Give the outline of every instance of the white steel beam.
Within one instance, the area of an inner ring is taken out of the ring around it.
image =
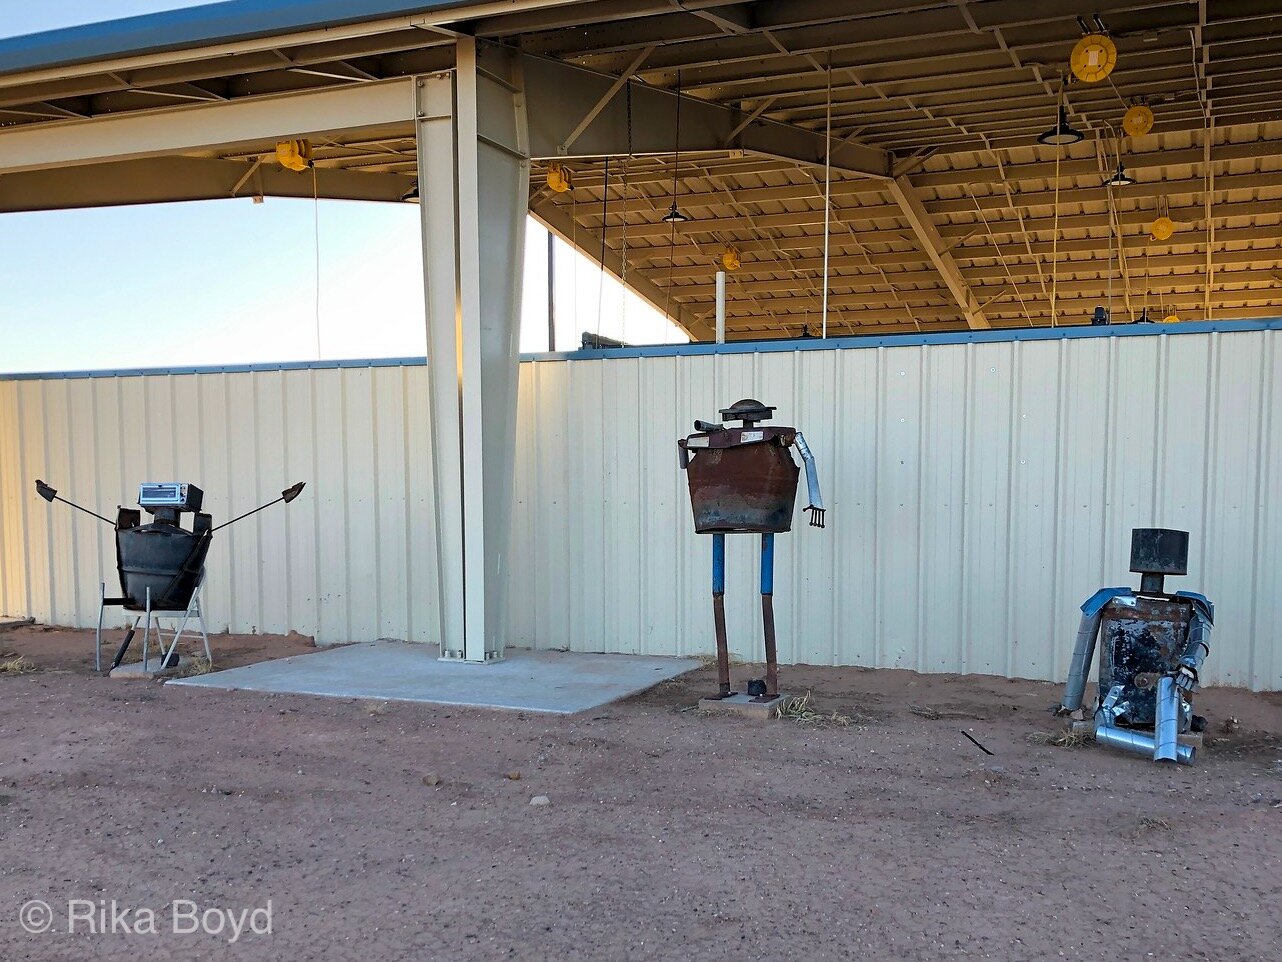
[[[0,173],[154,156],[247,141],[268,140],[413,120],[413,81],[409,78],[232,102],[200,103],[130,115],[116,115],[0,130]]]
[[[461,38],[457,47],[457,69],[451,73],[416,80],[421,220],[427,317],[442,657],[480,663],[502,658],[515,441],[517,354],[529,169],[524,100],[518,61],[492,49],[482,64],[474,39]]]
[[[984,329],[991,327],[983,311],[952,256],[945,248],[945,244],[929,213],[924,206],[908,178],[902,175],[887,182],[887,189],[901,208],[923,250],[928,256],[962,311],[969,328]]]
[[[277,197],[312,198],[314,190],[320,198],[394,202],[401,200],[415,182],[412,174],[355,171],[318,166],[314,183],[311,171],[295,172],[261,160],[234,160],[179,156],[167,156],[85,165],[34,170],[0,176],[0,212],[68,209],[228,198],[250,194]],[[253,178],[252,187],[241,192]]]

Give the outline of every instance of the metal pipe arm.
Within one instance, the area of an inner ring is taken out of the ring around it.
[[[795,444],[802,458],[806,473],[809,502],[806,510],[811,512],[810,525],[814,527],[823,528],[825,524],[825,509],[823,505],[814,457],[807,444],[802,433],[798,431],[795,436]]]

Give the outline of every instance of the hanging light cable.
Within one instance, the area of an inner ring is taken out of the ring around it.
[[[832,54],[830,49],[828,55],[825,142],[824,236],[822,309],[821,320],[821,337],[827,339],[828,316],[831,194],[831,119],[832,97]]]
[[[621,340],[627,341],[627,308],[629,297],[627,287],[628,257],[628,225],[629,175],[633,149],[632,134],[632,109],[631,80],[630,77],[625,86],[625,94],[627,129],[627,154],[624,159],[622,178],[622,224],[620,281],[622,286],[621,297]]]
[[[1065,81],[1061,74],[1059,93],[1057,99],[1057,119],[1054,126],[1037,137],[1037,142],[1044,145],[1057,146],[1065,146],[1077,143],[1084,139],[1084,134],[1072,126],[1069,120],[1065,89]]]
[[[679,160],[680,126],[681,103],[682,97],[682,72],[678,70],[677,75],[673,173],[672,200],[670,209],[662,218],[664,223],[674,224],[687,222],[690,218],[679,210],[677,203]]]
[[[601,325],[603,309],[603,299],[606,247],[606,237],[608,226],[609,155],[604,158],[604,173],[601,217],[602,221],[600,244],[597,309],[595,332],[599,340],[601,332]]]

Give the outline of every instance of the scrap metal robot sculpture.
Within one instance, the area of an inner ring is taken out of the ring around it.
[[[744,399],[719,412],[724,421],[740,420],[740,428],[698,420],[693,423],[697,433],[678,440],[681,468],[686,471],[696,532],[713,536],[712,588],[719,686],[718,699],[734,698],[730,678],[724,604],[725,576],[725,536],[729,533],[757,533],[761,535],[760,589],[762,600],[766,677],[748,682],[747,695],[756,702],[767,703],[778,698],[777,650],[773,610],[774,535],[791,530],[799,472],[789,450],[795,446],[806,468],[811,527],[823,528],[825,516],[814,459],[802,434],[795,427],[762,425],[776,410],[753,399]]]
[[[1181,736],[1202,731],[1206,720],[1192,713],[1192,696],[1199,684],[1199,671],[1209,651],[1209,639],[1214,619],[1214,606],[1204,595],[1189,591],[1164,593],[1164,576],[1187,574],[1188,535],[1185,531],[1140,528],[1132,531],[1130,570],[1142,575],[1139,591],[1126,587],[1101,588],[1081,606],[1082,617],[1060,711],[1069,715],[1080,711],[1098,639],[1102,640],[1098,671],[1098,692],[1093,727],[1096,742],[1157,760],[1192,764],[1196,747]]]
[[[193,596],[199,591],[204,575],[204,565],[214,533],[278,503],[291,503],[306,485],[301,481],[282,491],[278,498],[215,527],[210,514],[203,512],[203,490],[196,485],[178,482],[146,482],[140,485],[138,503],[154,520],[144,525],[140,510],[119,506],[115,521],[60,496],[57,490],[42,480],[35,480],[36,492],[47,502],[59,501],[94,517],[114,528],[120,597],[102,595],[95,648],[95,667],[101,671],[101,638],[104,608],[118,606],[135,615],[110,667],[114,670],[121,664],[139,625],[145,618],[143,660],[145,671],[154,616],[169,612],[192,613]],[[182,627],[175,634],[167,651],[162,650],[161,667],[173,666]],[[184,512],[194,515],[191,529],[183,529],[181,519]],[[205,637],[206,656],[213,660]],[[200,614],[201,630],[204,635],[203,618]]]

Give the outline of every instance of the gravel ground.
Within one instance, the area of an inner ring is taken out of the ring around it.
[[[709,671],[696,672],[626,701],[572,717],[188,689],[96,678],[88,669],[93,636],[80,632],[25,630],[0,635],[0,652],[26,655],[38,670],[0,678],[0,958],[6,961],[75,959],[488,960],[952,959],[1274,960],[1282,932],[1282,695],[1211,689],[1199,696],[1198,709],[1210,717],[1210,742],[1193,769],[1165,767],[1092,747],[1038,744],[1035,733],[1055,731],[1056,686],[1027,681],[797,666],[782,670],[789,690],[809,691],[822,720],[759,722],[701,714],[691,707],[713,684]],[[306,650],[307,638],[217,638],[216,655],[223,666]],[[52,930],[32,935],[19,926],[20,908],[35,898],[52,907]],[[172,932],[177,899],[180,924],[224,931]],[[994,753],[985,756],[962,729]]]

